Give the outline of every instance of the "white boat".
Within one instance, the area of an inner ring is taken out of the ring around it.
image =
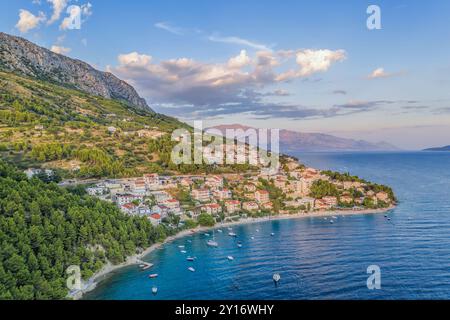
[[[218,247],[218,243],[216,241],[212,240],[208,240],[207,243],[208,246],[213,247]]]
[[[181,249],[186,248],[184,247],[186,246],[182,245],[177,246]]]
[[[271,233],[271,236],[274,236],[275,234],[276,233]]]
[[[221,229],[216,230],[220,233],[222,233],[224,231]]]
[[[256,232],[259,232],[259,229],[256,229]]]
[[[231,232],[227,234],[231,237],[235,237],[238,235],[232,232]]]
[[[150,263],[146,263],[144,267],[140,268],[143,270],[146,270],[154,266],[153,265],[153,264]]]
[[[152,289],[152,293],[155,295],[156,295],[158,291],[157,287],[153,287]]]
[[[332,220],[330,220],[330,224],[333,224],[335,222]]]
[[[242,243],[239,243],[237,244],[238,248],[242,248]]]
[[[234,259],[234,257],[233,256],[229,256],[226,258],[230,261],[233,261]]]
[[[192,272],[195,272],[195,269],[193,267],[189,267],[188,270]]]
[[[186,250],[181,250],[180,252],[184,254],[188,253],[187,252]]]
[[[209,237],[211,235],[208,233],[204,233],[205,236]]]
[[[195,260],[195,257],[187,257],[187,261],[190,261],[191,262]]]
[[[158,276],[158,274],[151,274],[150,273],[149,278],[154,279],[152,278],[157,278]]]
[[[227,230],[232,231],[232,228],[230,227],[227,228],[229,229]]]
[[[274,283],[275,281],[276,283],[280,281],[281,277],[279,273],[275,273],[273,276]]]

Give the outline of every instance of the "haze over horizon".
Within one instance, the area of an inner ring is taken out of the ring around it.
[[[152,1],[128,3],[91,0],[7,0],[0,3],[0,31],[20,36],[59,53],[89,62],[96,68],[109,71],[132,84],[155,110],[189,122],[195,119],[204,120],[204,126],[238,123],[255,127],[272,127],[303,132],[317,132],[372,142],[385,141],[406,150],[414,150],[450,144],[450,112],[448,88],[450,80],[450,66],[448,58],[450,46],[446,14],[450,9],[449,1],[435,1],[431,4],[415,1],[396,2],[376,1],[381,9],[382,30],[368,30],[366,25],[368,1],[336,2],[331,0],[325,5],[311,2],[285,1],[282,6],[274,1],[218,2],[198,1],[195,5],[173,1]],[[81,30],[70,30],[67,26],[67,7],[78,4],[82,10]]]

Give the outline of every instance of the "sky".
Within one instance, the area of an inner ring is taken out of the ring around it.
[[[407,150],[450,144],[450,1],[399,0],[395,1],[341,1],[197,0],[193,1],[87,0],[2,0],[0,4],[0,31],[23,37],[55,52],[86,61],[98,69],[111,72],[133,85],[150,106],[158,112],[174,116],[184,121],[203,120],[205,126],[239,123],[256,127],[288,129],[305,132],[319,132],[375,142],[386,141]],[[378,5],[381,29],[368,29],[368,5]],[[80,17],[80,28],[70,28],[70,22],[77,21],[73,17]]]

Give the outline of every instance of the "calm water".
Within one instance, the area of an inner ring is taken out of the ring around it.
[[[389,213],[391,221],[386,220],[383,215],[367,215],[339,217],[333,225],[321,218],[307,218],[267,222],[233,227],[233,231],[238,234],[238,241],[228,237],[226,229],[222,234],[215,232],[220,248],[208,248],[205,243],[208,238],[204,235],[195,235],[180,239],[149,255],[146,260],[156,264],[151,271],[138,271],[136,265],[116,272],[85,298],[92,299],[423,299],[450,298],[450,153],[328,154],[298,154],[302,161],[317,168],[347,171],[373,181],[392,185],[401,203],[396,209]],[[366,286],[366,268],[373,264],[379,265],[382,273],[382,290],[368,290]],[[273,272],[280,272],[282,279],[276,288],[272,279]],[[159,273],[159,278],[152,280],[147,278],[149,273]],[[156,284],[159,293],[153,297],[150,289]],[[186,262],[187,255],[198,257],[195,262]],[[186,254],[180,253],[179,245],[185,245]],[[194,274],[186,269],[191,265],[197,270]],[[231,262],[225,258],[230,254],[236,259]],[[243,247],[239,249],[235,243],[242,240]]]

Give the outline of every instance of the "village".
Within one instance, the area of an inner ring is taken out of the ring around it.
[[[146,174],[141,177],[122,179],[106,179],[86,188],[88,194],[116,204],[119,209],[127,215],[147,217],[153,225],[158,225],[170,218],[177,217],[178,224],[190,220],[197,221],[201,213],[213,216],[216,222],[237,221],[242,218],[255,217],[283,214],[305,214],[316,211],[343,210],[363,210],[368,208],[367,204],[370,203],[370,208],[385,207],[395,202],[386,191],[372,191],[365,183],[358,181],[337,181],[318,170],[300,165],[297,160],[291,159],[288,163],[275,172],[268,173],[262,169],[259,173],[239,174],[205,175],[168,175]],[[312,191],[318,183],[324,181],[336,188],[340,192],[336,195],[327,195],[319,198],[311,195]]]

